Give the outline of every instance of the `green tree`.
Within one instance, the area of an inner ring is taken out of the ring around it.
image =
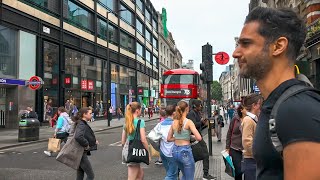
[[[217,81],[213,81],[213,83],[211,85],[211,98],[215,100],[220,101],[222,100],[222,88],[219,82]]]

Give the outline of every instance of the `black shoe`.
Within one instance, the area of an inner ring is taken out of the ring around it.
[[[204,174],[203,176],[203,180],[216,180],[217,178],[212,176],[208,174]]]

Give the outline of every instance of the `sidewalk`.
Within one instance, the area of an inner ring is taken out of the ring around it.
[[[225,126],[222,130],[222,137],[221,142],[217,142],[217,138],[215,137],[212,138],[212,142],[213,150],[212,148],[213,154],[213,156],[210,156],[209,161],[209,174],[214,175],[212,176],[217,177],[217,180],[233,180],[233,178],[228,175],[224,172],[225,168],[224,162],[221,153],[225,148],[226,142],[226,136],[229,126],[229,124],[225,124]],[[196,163],[195,178],[197,180],[202,179],[203,173],[203,166],[202,161],[200,161]],[[203,137],[208,146],[208,134]]]
[[[0,150],[9,148],[14,147],[40,142],[44,142],[48,140],[48,138],[52,137],[55,129],[47,126],[41,126],[39,131],[39,140],[37,141],[23,142],[18,142],[18,129],[8,129],[0,130],[0,138],[1,136],[0,143]],[[97,120],[93,122],[89,122],[89,124],[94,132],[104,131],[110,129],[112,129],[123,126],[125,118],[121,118],[120,121],[117,119],[113,119],[110,123],[110,127],[106,126],[108,125],[108,121],[107,119],[101,120]],[[159,119],[159,115],[158,114],[154,114],[153,118],[149,119],[148,117],[141,118],[143,119],[147,122],[152,120]]]

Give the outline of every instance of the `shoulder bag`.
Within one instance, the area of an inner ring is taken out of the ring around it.
[[[149,154],[147,148],[146,150],[140,138],[140,126],[141,120],[139,120],[136,128],[135,135],[134,139],[129,141],[128,152],[127,163],[144,163],[148,165],[149,165]]]

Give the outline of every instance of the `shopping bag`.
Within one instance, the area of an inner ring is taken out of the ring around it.
[[[235,168],[232,161],[232,158],[226,150],[222,151],[221,154],[222,154],[225,165],[225,173],[232,177],[236,176],[235,175]]]
[[[129,141],[127,139],[126,142],[123,147],[122,152],[122,162],[125,163],[127,162],[128,152],[129,145]]]
[[[56,160],[76,170],[79,168],[80,162],[84,152],[84,147],[83,147],[76,141],[74,137],[75,137],[76,132],[75,132],[71,139],[68,140],[59,153],[56,158]]]
[[[162,135],[160,131],[161,124],[159,122],[149,133],[147,136],[147,138],[149,141],[149,142],[156,151],[160,151],[160,141],[162,137]]]
[[[53,138],[49,138],[48,145],[48,151],[55,152],[61,151],[60,150],[61,139]]]
[[[159,151],[155,150],[152,145],[149,145],[149,151],[152,157],[160,157],[160,155]]]
[[[143,144],[140,138],[140,126],[141,120],[139,120],[138,123],[136,130],[134,139],[129,141],[128,155],[127,159],[127,163],[144,163],[148,165],[149,165],[149,153],[147,149],[145,149]]]

